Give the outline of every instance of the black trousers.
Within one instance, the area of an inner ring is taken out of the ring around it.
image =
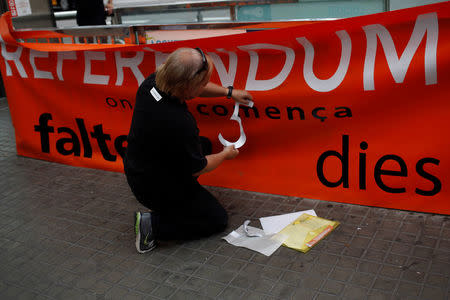
[[[181,188],[177,186],[169,186],[156,190],[148,188],[148,183],[143,182],[141,178],[137,178],[127,175],[128,182],[137,200],[152,211],[152,224],[156,239],[162,240],[175,239],[192,239],[204,237],[223,231],[227,227],[228,216],[225,210],[213,195],[198,183],[197,178],[193,177],[191,182]],[[202,146],[204,153],[211,154],[211,144],[209,140],[205,138],[201,138]]]

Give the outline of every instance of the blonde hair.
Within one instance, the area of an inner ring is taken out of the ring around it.
[[[197,74],[203,64],[201,55],[197,50],[190,48],[179,48],[170,54],[164,64],[163,64],[157,68],[156,79],[156,84],[159,89],[168,94],[179,97],[185,94],[187,90],[190,90],[201,85],[205,79],[212,71],[212,66],[209,57],[207,57],[208,67],[206,71],[203,71]]]

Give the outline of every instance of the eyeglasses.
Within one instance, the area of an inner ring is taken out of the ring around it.
[[[194,76],[195,76],[208,69],[208,65],[206,57],[203,51],[198,47],[194,49],[196,50],[201,54],[202,60],[202,65],[200,69],[196,72]]]

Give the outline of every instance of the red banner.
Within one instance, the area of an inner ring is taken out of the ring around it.
[[[341,20],[227,36],[151,45],[72,45],[16,43],[17,33],[11,30],[7,16],[3,16],[0,22],[2,60],[0,64],[16,135],[17,151],[19,155],[79,166],[122,172],[122,163],[119,153],[124,152],[137,86],[163,62],[168,53],[179,47],[199,47],[208,52],[216,67],[211,80],[224,86],[232,85],[251,92],[255,100],[254,108],[241,107],[240,114],[247,137],[247,142],[235,160],[225,162],[217,171],[201,176],[202,184],[254,191],[408,210],[450,214],[450,147],[448,115],[450,111],[449,91],[450,81],[450,2]],[[220,132],[228,141],[236,140],[239,134],[239,124],[230,120],[234,104],[223,98],[189,100],[190,109],[197,119],[202,134],[212,140],[216,151],[222,149],[217,137]]]

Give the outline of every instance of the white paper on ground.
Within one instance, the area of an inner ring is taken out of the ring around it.
[[[250,226],[247,225],[251,222],[250,220],[246,220],[243,225],[243,229],[247,237],[262,237],[263,235],[263,234],[250,231],[249,228]]]
[[[260,218],[260,220],[263,230],[266,235],[275,234],[279,232],[294,221],[301,215],[305,213],[315,216],[317,216],[314,210],[304,210],[306,211],[301,211],[287,214],[265,217]]]
[[[269,256],[275,252],[283,243],[287,237],[281,234],[277,235],[265,235],[263,230],[251,226],[247,226],[248,231],[252,232],[254,234],[261,234],[261,237],[248,237],[244,231],[244,227],[242,224],[240,227],[223,238],[229,243],[236,246],[243,247],[256,251],[267,256]]]
[[[237,102],[235,102],[234,110],[232,115],[230,119],[231,120],[237,121],[239,123],[240,131],[240,135],[239,139],[235,142],[230,142],[225,139],[222,135],[223,134],[219,133],[218,138],[222,145],[226,147],[229,146],[234,145],[236,149],[240,148],[241,147],[245,144],[246,140],[246,136],[243,127],[241,118],[239,116],[239,105],[241,105]],[[254,103],[253,101],[250,101],[248,105],[246,106],[253,107]]]

